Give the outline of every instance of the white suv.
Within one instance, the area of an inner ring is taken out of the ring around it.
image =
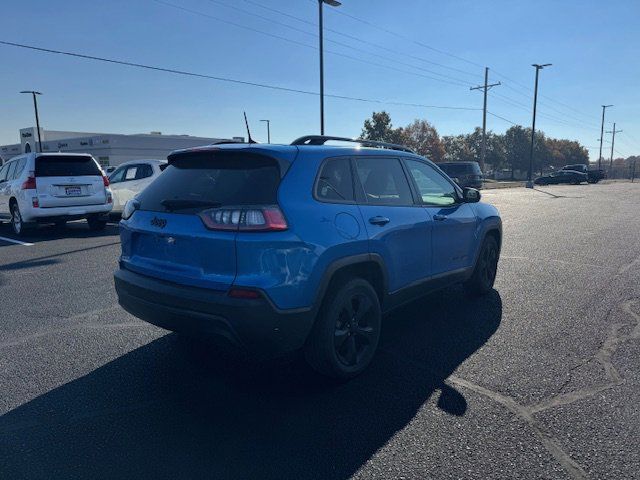
[[[112,194],[109,188],[109,181],[94,158],[87,154],[51,153],[30,153],[10,159],[0,169],[0,220],[10,220],[15,233],[20,235],[30,226],[39,223],[54,223],[62,226],[66,221],[86,218],[91,230],[103,230],[107,221],[106,215],[112,210]]]
[[[110,187],[113,194],[113,209],[111,213],[119,216],[122,212],[126,203],[143,190],[164,171],[168,164],[166,160],[144,159],[146,160],[133,160],[120,164],[114,171],[109,174]]]

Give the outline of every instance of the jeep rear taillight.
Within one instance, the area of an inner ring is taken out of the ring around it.
[[[275,206],[240,206],[236,207],[225,207],[206,210],[199,213],[198,215],[208,229],[215,230],[238,231],[281,231],[286,230],[288,226],[283,214],[279,207]]]

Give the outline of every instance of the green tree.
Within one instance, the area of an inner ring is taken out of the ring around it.
[[[528,169],[530,138],[530,133],[520,125],[515,125],[507,130],[504,135],[504,145],[506,162],[511,170],[511,178],[514,179],[514,170],[519,170],[523,171]]]
[[[402,143],[402,129],[393,127],[390,116],[385,110],[380,112],[373,112],[371,118],[364,121],[364,125],[361,134],[361,138],[370,140],[397,143]]]

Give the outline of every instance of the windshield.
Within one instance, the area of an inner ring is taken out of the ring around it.
[[[102,172],[91,156],[62,156],[44,155],[36,158],[35,169],[35,176],[37,177],[83,176],[102,176]]]
[[[178,211],[182,213],[191,213],[213,206],[236,205],[269,205],[277,203],[277,191],[280,181],[280,171],[276,161],[265,156],[238,152],[199,152],[195,154],[191,153],[174,158],[162,174],[138,196],[141,210],[162,211]]]

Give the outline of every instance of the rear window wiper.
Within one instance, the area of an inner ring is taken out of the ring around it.
[[[187,199],[164,199],[159,203],[169,211],[173,211],[178,210],[199,207],[208,207],[213,208],[222,206],[222,203],[218,202],[210,201]]]

